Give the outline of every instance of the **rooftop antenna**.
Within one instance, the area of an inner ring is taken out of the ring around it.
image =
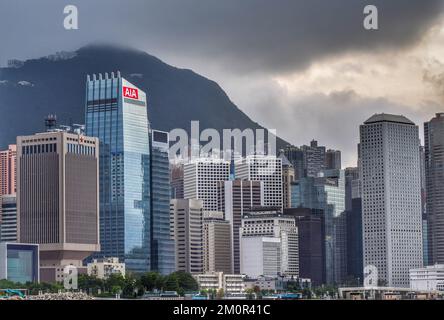
[[[50,132],[56,129],[57,123],[57,116],[53,114],[49,114],[45,119],[45,123],[46,131],[49,132]]]

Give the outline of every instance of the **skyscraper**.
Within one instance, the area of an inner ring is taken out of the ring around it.
[[[218,197],[219,201],[218,210],[224,212],[225,220],[229,221],[232,230],[233,262],[233,270],[236,274],[240,273],[240,258],[239,231],[242,223],[242,219],[244,215],[252,211],[252,208],[263,206],[263,183],[259,181],[241,180],[231,180],[229,181],[222,181],[218,182]]]
[[[98,140],[94,138],[65,132],[53,132],[17,137],[17,185],[18,241],[22,243],[37,243],[40,249],[41,275],[41,281],[63,281],[63,267],[67,265],[82,267],[82,260],[100,250],[99,239],[99,211]]]
[[[167,132],[152,130],[150,134],[151,136],[151,197],[151,228],[150,232],[151,236],[151,270],[159,272],[163,274],[168,274],[175,271],[175,261],[174,242],[170,235],[170,184],[169,161],[169,137]]]
[[[295,171],[292,164],[289,161],[285,156],[286,155],[282,154],[278,156],[282,161],[282,182],[283,180],[282,188],[283,204],[283,208],[290,208],[291,206],[291,185],[295,180]]]
[[[304,155],[304,166],[305,176],[310,177],[317,177],[319,173],[325,169],[326,157],[326,148],[323,146],[318,146],[318,142],[316,140],[312,140],[309,146],[305,145],[302,146],[301,149]]]
[[[7,194],[16,194],[16,145],[9,145],[7,150],[0,151],[0,196]]]
[[[218,211],[218,200],[217,183],[220,181],[226,181],[230,179],[230,162],[219,159],[205,158],[200,158],[184,165],[184,199],[201,199],[203,202],[203,207],[204,211]]]
[[[232,245],[231,226],[229,221],[223,219],[223,212],[209,212],[205,214],[203,222],[203,234],[204,256],[204,273],[217,272],[223,272],[226,274],[233,274],[232,251]]]
[[[334,150],[328,149],[325,154],[325,168],[328,169],[338,169],[338,170],[342,168],[341,161],[341,152],[338,150]]]
[[[176,270],[196,274],[201,274],[204,269],[203,234],[203,201],[198,199],[172,199],[170,204],[171,232],[171,236],[174,240],[175,244],[176,262]]]
[[[17,241],[17,212],[16,195],[15,194],[11,195],[6,195],[0,196],[0,242],[13,242]]]
[[[424,124],[425,160],[426,190],[426,195],[427,207],[426,207],[428,230],[428,260],[430,265],[435,264],[444,264],[444,202],[443,204],[444,193],[444,113],[437,113],[436,116]]]
[[[362,196],[363,246],[364,268],[371,265],[377,268],[378,277],[381,282],[391,286],[409,287],[409,270],[422,266],[422,231],[419,144],[418,127],[411,121],[403,116],[386,114],[375,114],[360,126],[360,136]]]
[[[126,269],[130,271],[145,272],[151,270],[151,217],[150,154],[146,94],[118,74],[111,73],[111,77],[107,74],[88,76],[86,86],[86,133],[90,136],[98,137],[100,142],[100,217],[101,251],[97,258],[110,257],[117,257],[126,264]]]
[[[281,212],[283,208],[282,187],[282,160],[275,156],[251,155],[240,161],[235,164],[236,176],[237,179],[256,181],[261,181],[263,184],[263,206],[276,207]]]

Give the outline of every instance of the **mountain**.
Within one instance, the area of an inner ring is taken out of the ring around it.
[[[207,128],[214,128],[218,130],[238,128],[242,130],[249,128],[256,129],[262,127],[252,120],[235,105],[217,83],[186,69],[181,69],[171,66],[144,52],[130,48],[106,45],[89,45],[73,53],[64,52],[38,59],[28,60],[24,62],[17,61],[6,68],[0,68],[0,149],[14,142],[16,136],[30,134],[44,131],[44,118],[49,114],[56,114],[60,124],[84,123],[85,80],[87,74],[121,71],[122,76],[146,92],[148,101],[148,114],[152,127],[160,130],[169,131],[174,128],[182,128],[190,132],[190,120],[200,120],[200,130]],[[278,139],[278,147],[286,144],[283,140]]]

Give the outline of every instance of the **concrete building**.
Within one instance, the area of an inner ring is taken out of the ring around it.
[[[203,201],[199,199],[172,199],[170,204],[171,232],[171,236],[175,243],[175,249],[176,257],[175,259],[177,271],[182,271],[194,274],[199,274],[203,273],[204,266],[203,247]]]
[[[256,277],[261,275],[272,276],[282,275],[299,277],[298,231],[293,218],[275,214],[251,213],[242,219],[242,226],[240,231],[241,239],[241,273],[246,274],[250,277]],[[278,250],[274,249],[277,245],[281,248]],[[258,274],[259,271],[266,272]]]
[[[219,159],[207,158],[200,158],[184,165],[184,199],[201,199],[203,202],[203,207],[204,211],[218,211],[218,198],[217,185],[219,181],[228,181],[230,178],[230,162]]]
[[[224,217],[230,224],[232,228],[233,272],[236,274],[240,273],[240,246],[239,242],[240,236],[239,232],[242,222],[242,217],[252,211],[252,208],[263,206],[263,183],[259,181],[241,180],[232,180],[230,181],[220,181],[218,184],[218,210],[224,212]]]
[[[326,148],[323,146],[318,146],[318,142],[316,140],[312,140],[309,146],[305,145],[301,146],[301,149],[303,153],[304,161],[304,177],[317,177],[319,173],[323,171],[326,167],[325,168],[326,160]]]
[[[16,192],[16,145],[9,145],[7,150],[0,151],[0,196],[7,194],[15,194]]]
[[[443,201],[444,195],[444,171],[442,167],[444,164],[444,113],[437,113],[435,117],[428,122],[424,123],[425,174],[426,188],[426,208],[428,244],[428,260],[429,264],[444,264],[444,205]]]
[[[226,296],[236,295],[240,295],[245,293],[245,275],[233,274],[226,274],[222,272],[213,272],[209,273],[201,274],[195,276],[195,278],[198,283],[200,290],[216,291],[223,290]]]
[[[171,191],[171,198],[178,199],[183,199],[184,197],[184,171],[183,164],[171,164],[170,169]]]
[[[292,165],[294,170],[295,176],[295,180],[305,177],[304,154],[304,153],[299,147],[293,146],[286,146],[282,151],[281,149],[281,154],[283,154]]]
[[[334,169],[338,170],[342,169],[341,158],[341,151],[337,150],[328,149],[325,154],[325,169],[329,170]]]
[[[109,258],[101,259],[95,259],[91,262],[87,264],[87,273],[89,276],[93,276],[99,279],[108,279],[110,275],[117,274],[121,274],[119,275],[125,276],[125,264],[120,262],[118,258],[114,257]]]
[[[279,157],[282,161],[282,179],[283,185],[282,183],[283,209],[287,208],[291,208],[291,185],[295,180],[295,171],[292,164],[289,161],[285,156],[286,155],[281,154]]]
[[[150,174],[151,180],[151,202],[150,233],[151,237],[150,241],[151,245],[151,270],[159,272],[162,274],[167,275],[175,271],[175,257],[174,242],[170,234],[170,191],[169,152],[169,137],[167,132],[155,130],[151,130],[150,134],[151,138],[151,148],[150,152],[151,162],[151,170]]]
[[[310,279],[314,285],[319,286],[325,283],[325,241],[324,218],[324,213],[322,209],[299,208],[291,208],[287,209],[284,209],[284,215],[295,219],[296,226],[298,230],[299,272],[299,278]]]
[[[0,280],[5,279],[14,282],[24,284],[28,282],[34,282],[36,283],[40,281],[39,268],[39,245],[35,244],[12,243],[6,242],[0,242]]]
[[[96,258],[117,257],[126,265],[127,270],[135,272],[146,272],[151,270],[151,236],[152,220],[151,205],[150,148],[148,112],[146,93],[135,86],[125,79],[118,73],[109,73],[87,76],[86,87],[86,103],[85,110],[86,132],[88,136],[100,138],[100,226],[101,252],[93,256]]]
[[[410,287],[412,290],[423,291],[440,291],[444,292],[444,265],[431,265],[423,268],[411,269],[409,273],[410,281]]]
[[[229,221],[223,219],[223,212],[212,212],[214,213],[207,212],[204,218],[203,223],[204,266],[204,273],[215,272],[223,272],[226,274],[233,274],[232,242],[231,225]]]
[[[252,155],[253,156],[248,156],[235,164],[235,173],[237,179],[263,182],[263,205],[271,207],[283,208],[282,187],[282,160],[274,156]]]
[[[41,271],[41,281],[61,281],[63,277],[63,268],[67,265],[72,265],[79,268],[83,266],[82,261],[93,253],[100,251],[99,236],[99,212],[98,139],[81,135],[64,132],[49,132],[28,136],[21,136],[17,138],[17,182],[18,242],[39,244]]]
[[[0,242],[17,242],[17,208],[16,195],[14,194],[12,195],[6,195],[0,196]]]
[[[360,126],[360,146],[362,167],[361,171],[362,193],[363,251],[363,267],[372,266],[377,267],[378,279],[389,286],[402,287],[409,287],[409,270],[422,267],[423,263],[420,169],[419,143],[418,128],[413,122],[403,116],[386,114],[375,114]]]

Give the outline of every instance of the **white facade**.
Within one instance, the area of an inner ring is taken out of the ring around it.
[[[6,195],[0,196],[0,242],[13,242],[17,241],[17,216],[16,197],[15,193],[10,195]]]
[[[280,250],[280,268],[277,272],[282,275],[293,276],[299,276],[299,254],[298,231],[293,217],[283,217],[276,214],[275,215],[261,214],[253,214],[242,219],[242,226],[240,231],[241,239],[253,237],[270,237],[278,239],[281,247]],[[241,249],[241,255],[249,253]],[[274,276],[270,274],[263,274],[266,275]]]
[[[230,179],[230,162],[218,159],[206,158],[202,158],[186,164],[184,166],[184,199],[201,199],[203,202],[203,207],[204,211],[218,211],[218,198],[217,183],[220,181],[226,181]]]
[[[110,275],[115,274],[120,274],[125,277],[125,263],[120,263],[118,258],[114,257],[110,258],[98,259],[94,259],[92,263],[87,263],[87,272],[89,276],[94,276],[99,279],[108,279]]]
[[[261,237],[258,236],[254,237],[241,237],[240,246],[241,257],[240,262],[241,274],[245,274],[250,278],[256,278],[262,276],[277,276],[281,271],[281,242],[280,238],[272,237]]]
[[[444,291],[444,265],[435,265],[422,268],[414,269],[410,270],[410,288],[414,290],[423,291]]]
[[[420,177],[420,164],[418,128],[413,122],[402,116],[383,114],[378,114],[373,116],[360,126],[360,136],[362,191],[363,249],[364,268],[371,265],[377,268],[378,279],[383,281],[387,286],[404,287],[409,287],[409,270],[421,267],[423,263],[422,250],[421,186]]]
[[[263,181],[263,206],[269,206],[276,207],[282,210],[283,206],[282,189],[282,159],[272,156],[256,155],[252,155],[235,164],[235,174],[237,179]]]
[[[212,273],[200,274],[195,276],[197,282],[200,290],[215,290],[217,291],[223,289],[225,294],[229,296],[230,295],[243,294],[245,291],[245,284],[244,280],[246,275],[229,274],[225,274],[222,272],[214,272]]]

